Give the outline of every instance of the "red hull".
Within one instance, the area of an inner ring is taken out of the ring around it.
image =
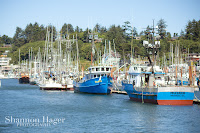
[[[67,88],[67,90],[72,91],[74,91],[74,88]]]
[[[193,100],[157,100],[159,106],[160,105],[193,105]]]

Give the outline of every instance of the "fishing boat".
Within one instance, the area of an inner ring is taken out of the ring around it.
[[[109,74],[110,74],[112,67],[110,66],[93,66],[88,68],[89,72],[79,81],[74,81],[74,91],[77,92],[85,93],[98,94],[109,94],[111,90],[109,87],[110,84],[112,87],[112,79]]]
[[[56,82],[56,81],[51,78],[48,78],[50,79],[43,84],[40,84],[39,86],[41,90],[66,90],[66,87],[62,85],[61,84]]]
[[[129,80],[125,80],[122,82],[122,86],[129,96],[131,100],[140,102],[145,103],[152,103],[160,105],[191,105],[193,104],[194,92],[194,88],[189,86],[169,86],[165,85],[163,81],[164,73],[158,72],[153,73],[151,72],[142,72],[140,73],[129,73],[130,78]]]
[[[190,81],[190,86],[183,86],[178,84],[174,85],[171,86],[166,84],[164,76],[166,74],[159,68],[160,67],[155,65],[156,63],[156,55],[157,51],[160,46],[160,41],[154,41],[154,20],[153,23],[153,29],[152,27],[153,39],[151,44],[149,41],[143,41],[143,45],[146,49],[148,54],[149,63],[149,67],[147,69],[140,72],[132,72],[131,74],[130,69],[128,75],[130,78],[127,79],[122,82],[122,86],[129,96],[131,100],[138,101],[144,103],[154,103],[160,105],[191,105],[193,104],[194,94],[194,88],[191,83],[192,83],[192,70],[190,65],[189,69]],[[177,50],[177,55],[179,55],[179,50]],[[150,55],[152,56],[153,60],[151,60]],[[178,65],[177,64],[176,69],[177,70]],[[176,70],[176,75],[177,75],[177,71]]]
[[[62,85],[66,87],[67,90],[72,91],[74,90],[73,85],[73,74],[69,74],[69,75],[62,76],[63,80],[62,78]]]
[[[19,79],[19,83],[22,84],[29,84],[29,76],[24,73],[21,73],[21,77]]]

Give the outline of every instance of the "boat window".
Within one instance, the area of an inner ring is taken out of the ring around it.
[[[98,74],[97,77],[100,77],[100,74]]]
[[[93,69],[92,67],[92,71],[95,71],[94,67]]]
[[[109,68],[106,68],[106,71],[109,71]]]
[[[96,71],[100,71],[100,68],[96,68]]]
[[[94,78],[94,75],[91,75],[91,78]]]
[[[104,68],[101,68],[101,71],[104,71]]]
[[[94,78],[96,78],[96,75],[94,75]]]

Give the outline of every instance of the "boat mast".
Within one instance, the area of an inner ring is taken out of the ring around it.
[[[131,48],[131,64],[132,66],[133,58],[132,46],[133,44],[133,24],[132,27],[132,35]]]
[[[77,33],[76,35],[76,41],[77,53],[77,66],[76,64],[77,68],[77,74],[79,71],[79,63],[78,65],[79,57],[79,51],[78,46]]]

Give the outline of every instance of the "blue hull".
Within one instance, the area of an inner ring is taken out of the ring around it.
[[[149,103],[153,103],[157,104],[157,92],[143,92],[143,95],[141,91],[137,91],[134,89],[132,84],[128,84],[122,83],[122,88],[126,91],[129,96],[130,99],[134,101],[140,102],[144,101],[142,102]]]
[[[169,88],[165,87],[166,88],[160,87],[158,93],[157,101],[159,105],[191,105],[193,104],[194,94],[194,88],[188,87],[167,87]]]
[[[77,82],[74,83],[74,91],[77,92],[84,93],[99,94],[106,94],[110,93],[110,89],[108,89],[108,81],[106,75],[105,77],[101,77],[101,79],[99,82],[99,78],[91,79],[81,83]]]
[[[143,95],[141,91],[137,91],[134,89],[132,84],[122,83],[122,85],[124,89],[127,93],[129,95],[130,99],[135,101],[142,102],[142,98],[144,103],[153,103],[161,105],[191,105],[193,104],[194,92],[191,88],[189,88],[183,91],[184,90],[179,90],[175,87],[172,89],[166,91],[164,88],[162,92],[162,89],[157,92],[145,92],[144,90]],[[166,88],[167,90],[167,87]]]
[[[113,89],[113,82],[112,84],[113,80],[111,77],[110,77],[107,78],[108,82],[108,89],[111,90]]]

